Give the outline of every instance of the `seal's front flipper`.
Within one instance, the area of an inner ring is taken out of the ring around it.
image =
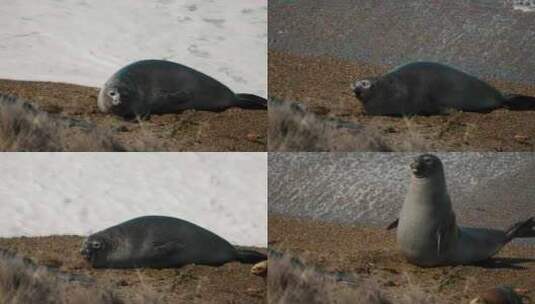
[[[506,99],[504,106],[508,109],[512,110],[521,111],[531,110],[535,110],[535,97],[517,94],[503,94]]]
[[[185,103],[193,99],[193,93],[187,90],[172,91],[160,90],[155,93],[155,99],[158,100],[158,104],[161,106],[165,106],[165,104],[170,103]]]
[[[388,225],[386,229],[389,230],[391,230],[397,228],[399,224],[399,218],[397,219]]]
[[[152,244],[154,250],[156,254],[156,255],[161,257],[173,255],[182,250],[185,246],[178,240],[170,240],[168,241],[153,241]]]
[[[236,250],[237,256],[236,260],[240,262],[240,263],[251,264],[255,264],[262,261],[267,260],[267,256],[266,255],[256,251],[252,250],[244,250],[238,249]]]
[[[267,101],[266,99],[256,95],[250,94],[236,94],[237,99],[236,104],[238,107],[246,109],[267,109]]]
[[[440,256],[441,248],[441,232],[439,231],[438,230],[436,234],[437,238],[437,256]]]

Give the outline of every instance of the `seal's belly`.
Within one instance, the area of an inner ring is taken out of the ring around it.
[[[426,226],[418,226],[422,227],[416,231],[412,229],[401,229],[403,226],[398,227],[398,244],[403,255],[412,263],[420,265],[427,265],[436,264],[440,257],[439,258],[437,247],[437,236],[432,229],[425,229]]]
[[[397,235],[398,244],[401,251],[408,261],[415,264],[423,266],[434,266],[444,264],[455,248],[457,239],[456,231],[455,220],[447,215],[444,210],[439,212],[434,208],[423,208],[419,208],[402,210],[400,217],[400,224],[398,228]]]

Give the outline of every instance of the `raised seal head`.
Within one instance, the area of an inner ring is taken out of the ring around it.
[[[422,154],[414,159],[409,166],[412,173],[415,178],[419,179],[428,178],[438,174],[443,175],[443,166],[440,160],[437,156],[430,154]]]

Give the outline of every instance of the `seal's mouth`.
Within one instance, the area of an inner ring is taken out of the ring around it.
[[[91,261],[93,255],[91,249],[86,246],[84,246],[80,251],[80,253],[85,260],[87,261]]]
[[[356,98],[361,99],[361,97],[363,93],[362,91],[358,89],[354,89],[353,91]]]

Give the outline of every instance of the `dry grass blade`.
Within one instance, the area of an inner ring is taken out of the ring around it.
[[[371,279],[363,279],[355,275],[351,282],[339,279],[338,273],[328,273],[306,265],[286,254],[281,256],[270,255],[268,278],[268,302],[272,304],[276,303],[280,304],[291,303],[297,304],[301,303],[346,304],[398,304],[429,304],[436,303],[432,298],[417,287],[411,288],[396,295],[387,295],[381,288],[379,284]],[[343,275],[347,277],[348,273]]]
[[[0,94],[0,151],[48,151],[52,152],[63,151],[124,151],[129,150],[114,139],[111,133],[98,129],[85,121],[62,117],[55,114],[49,114],[40,110],[30,102],[8,95]]]
[[[134,300],[125,300],[120,298],[116,293],[109,289],[97,287],[91,279],[85,276],[65,273],[43,266],[38,266],[28,259],[0,249],[0,303],[7,304],[18,304],[35,303],[50,304],[54,303],[65,304],[123,304],[146,303],[157,303],[156,298],[150,295],[137,295]]]
[[[302,105],[292,102],[286,102],[275,100],[270,100],[269,107],[269,139],[268,143],[270,151],[378,151],[385,152],[392,151],[375,132],[357,124],[342,121],[338,119],[322,117],[313,113],[307,111]]]

